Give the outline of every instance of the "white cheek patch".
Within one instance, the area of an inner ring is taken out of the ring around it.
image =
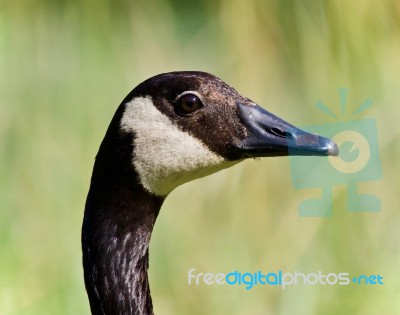
[[[189,181],[205,176],[236,164],[237,162],[226,161],[223,157],[209,150],[202,141],[183,131],[173,124],[170,119],[156,108],[149,97],[138,97],[127,103],[120,125],[122,130],[134,133],[134,141],[133,164],[139,175],[141,183],[147,190],[156,195],[165,196],[178,186]]]

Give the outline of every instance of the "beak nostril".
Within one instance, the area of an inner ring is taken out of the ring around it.
[[[294,136],[290,133],[282,130],[278,128],[273,127],[271,128],[266,128],[265,130],[269,133],[274,135],[278,137],[289,139],[292,139],[293,137]]]

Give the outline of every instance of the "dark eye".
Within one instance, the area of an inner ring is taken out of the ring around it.
[[[178,99],[176,109],[177,110],[179,114],[186,115],[190,114],[202,107],[202,103],[198,97],[196,95],[192,94],[184,94]]]

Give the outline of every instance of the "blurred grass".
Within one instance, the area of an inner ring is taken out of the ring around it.
[[[0,314],[90,314],[83,283],[80,248],[80,225],[94,157],[110,120],[118,104],[135,85],[152,75],[166,71],[195,69],[212,72],[234,86],[242,93],[295,124],[302,125],[331,122],[313,107],[318,98],[333,108],[338,104],[338,87],[349,87],[349,107],[354,109],[369,96],[375,105],[359,117],[374,117],[377,122],[383,173],[383,179],[365,185],[382,200],[382,212],[354,214],[344,211],[345,190],[342,186],[335,189],[334,215],[330,218],[299,218],[296,208],[305,193],[292,189],[288,158],[248,161],[231,169],[180,187],[166,200],[154,231],[151,247],[150,279],[156,314],[167,314],[389,314],[400,314],[398,277],[400,257],[398,240],[399,212],[399,106],[400,4],[396,1],[278,1],[236,0],[204,1],[90,1],[0,0]],[[312,272],[320,270],[331,272],[379,273],[384,275],[385,285],[380,287],[341,287],[301,286],[285,290],[263,287],[246,291],[241,287],[187,286],[187,272],[191,267],[210,272],[273,270]]]

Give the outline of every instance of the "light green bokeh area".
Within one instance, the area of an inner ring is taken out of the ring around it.
[[[152,238],[150,252],[150,282],[156,314],[280,314],[358,314],[363,315],[400,314],[399,193],[400,123],[400,6],[397,1],[281,1],[231,0],[211,1],[88,1],[0,0],[0,315],[90,314],[83,283],[80,246],[80,226],[95,153],[118,104],[134,86],[154,74],[175,70],[201,70],[214,73],[275,114],[297,125],[312,125],[330,123],[331,119],[314,107],[319,99],[336,111],[339,103],[338,88],[348,87],[348,106],[350,113],[370,96],[374,105],[356,117],[376,119],[383,178],[362,184],[362,192],[376,194],[381,199],[382,211],[374,213],[350,213],[345,211],[346,186],[334,188],[333,216],[324,218],[301,218],[297,211],[298,203],[319,191],[297,191],[292,185],[288,158],[268,158],[258,161],[250,160],[225,171],[180,187],[168,197],[160,213]],[[194,267],[200,272],[258,271],[340,272],[380,274],[385,278],[383,286],[295,286],[283,291],[280,287],[257,286],[247,292],[243,286],[187,286],[187,271]]]

